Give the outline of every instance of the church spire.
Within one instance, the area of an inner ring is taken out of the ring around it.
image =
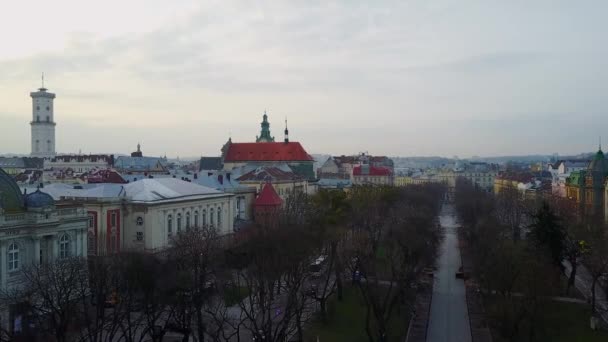
[[[267,113],[265,109],[263,116],[263,120],[261,123],[261,131],[260,136],[256,137],[256,142],[274,142],[274,137],[271,136],[269,127],[270,125],[267,119]]]
[[[289,133],[287,123],[287,119],[285,119],[285,124],[284,137],[284,141],[285,143],[289,143]]]

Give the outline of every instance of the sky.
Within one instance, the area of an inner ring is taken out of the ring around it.
[[[397,156],[482,156],[551,153],[568,154],[595,150],[608,125],[608,45],[606,40],[608,1],[515,0],[323,1],[106,0],[102,1],[64,0],[44,1],[22,0],[3,4],[0,19],[0,153],[30,153],[31,99],[28,94],[40,86],[42,71],[45,75],[45,87],[56,94],[55,109],[57,151],[61,153],[130,153],[140,141],[144,154],[188,157],[217,155],[229,136],[236,142],[254,142],[263,112],[267,109],[272,134],[281,141],[286,118],[292,141],[300,141],[309,153],[346,154],[366,151],[373,154]]]

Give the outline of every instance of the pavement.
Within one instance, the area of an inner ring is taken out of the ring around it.
[[[444,238],[440,248],[440,254],[437,261],[437,270],[435,274],[431,306],[430,319],[427,336],[427,342],[471,342],[471,331],[468,313],[464,280],[455,278],[455,274],[461,265],[461,260],[456,231],[457,225],[453,208],[449,205],[444,205],[440,217],[440,222],[444,232]]]
[[[591,303],[592,293],[592,276],[583,264],[579,264],[577,268],[577,273],[575,279],[575,286],[583,295],[589,303]],[[598,282],[595,287],[596,301],[596,308],[605,324],[608,324],[608,302],[606,296],[606,294]],[[571,265],[566,259],[562,263],[565,269],[565,275],[569,277],[571,270]]]

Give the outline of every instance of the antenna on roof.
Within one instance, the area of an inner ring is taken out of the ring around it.
[[[44,72],[42,72],[41,80],[42,82],[41,83],[43,89],[44,87]]]

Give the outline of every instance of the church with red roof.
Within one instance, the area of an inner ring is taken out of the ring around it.
[[[261,134],[256,137],[256,142],[240,143],[234,143],[230,138],[222,149],[222,162],[224,166],[224,170],[229,170],[249,164],[256,164],[262,166],[275,166],[279,164],[286,164],[298,175],[306,179],[311,180],[315,179],[314,168],[314,158],[308,154],[299,142],[293,142],[289,141],[289,134],[286,121],[284,142],[275,142],[274,136],[270,135],[270,125],[266,112],[264,112],[263,119],[261,123]]]

